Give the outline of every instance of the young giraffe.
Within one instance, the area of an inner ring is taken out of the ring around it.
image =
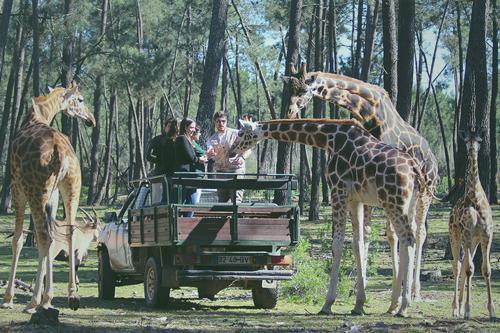
[[[81,174],[79,162],[68,137],[50,126],[54,116],[62,110],[69,116],[83,119],[88,126],[96,126],[94,117],[84,104],[83,98],[74,80],[68,88],[57,87],[46,96],[34,98],[32,107],[21,127],[13,139],[11,157],[12,197],[16,215],[14,236],[12,241],[13,253],[11,272],[2,307],[12,309],[14,292],[13,282],[23,241],[23,222],[26,203],[28,203],[34,221],[36,241],[38,250],[38,265],[36,282],[31,302],[25,307],[25,312],[34,312],[40,301],[43,277],[46,274],[46,285],[41,305],[45,308],[50,307],[53,296],[52,265],[56,247],[54,238],[55,218],[60,190],[66,214],[66,224],[74,226],[77,211],[81,185]],[[75,242],[74,244],[75,233],[71,232],[66,236],[68,244],[69,266],[68,302],[71,309],[76,310],[79,306],[79,298],[76,292],[74,254]]]
[[[416,181],[422,177],[413,158],[408,154],[381,142],[370,134],[355,120],[306,119],[308,120],[279,120],[256,123],[241,121],[241,128],[237,139],[231,149],[232,153],[241,154],[245,151],[252,148],[260,141],[266,139],[273,139],[290,142],[297,142],[326,150],[330,153],[331,159],[328,164],[327,177],[330,186],[333,217],[332,267],[330,284],[325,303],[320,313],[331,314],[331,307],[335,299],[338,280],[338,274],[343,250],[347,212],[351,213],[353,228],[353,239],[356,258],[358,290],[353,314],[364,314],[363,306],[365,301],[366,267],[362,219],[364,204],[383,207],[400,240],[401,262],[396,287],[392,292],[392,307],[396,308],[402,292],[402,302],[398,312],[399,316],[406,316],[410,301],[415,243],[414,216],[417,189]]]
[[[402,119],[396,110],[387,93],[383,88],[345,76],[330,73],[318,72],[307,73],[305,63],[299,72],[292,68],[292,77],[286,77],[285,81],[291,83],[292,91],[291,101],[288,113],[288,118],[296,118],[300,115],[300,111],[314,97],[334,103],[347,109],[352,114],[354,118],[360,121],[365,129],[383,142],[394,146],[408,153],[417,161],[424,176],[426,186],[422,186],[417,199],[416,218],[417,228],[415,268],[412,295],[415,299],[420,299],[420,275],[423,244],[426,238],[425,221],[430,204],[434,195],[435,188],[439,179],[437,161],[427,141],[412,126]],[[397,272],[397,240],[388,224],[387,230],[393,258],[393,271]],[[365,224],[369,224],[370,216],[370,210],[366,208]],[[365,247],[368,248],[368,236],[365,240]],[[394,289],[395,278],[393,278],[393,287]]]
[[[449,226],[449,231],[453,260],[452,264],[455,284],[455,291],[453,301],[453,316],[464,314],[465,319],[471,319],[471,308],[470,301],[474,268],[473,258],[477,247],[480,242],[482,253],[482,273],[486,283],[488,295],[488,309],[491,320],[495,319],[495,308],[492,300],[491,281],[491,268],[489,258],[493,235],[493,227],[492,212],[486,195],[480,181],[478,171],[478,154],[481,138],[472,128],[464,137],[468,152],[468,160],[467,181],[464,195],[455,204],[450,213]],[[465,314],[463,310],[464,302],[463,297],[466,282],[467,284],[465,306]],[[461,248],[463,248],[463,259],[459,257]],[[459,281],[460,279],[460,296],[459,293]],[[462,259],[464,262],[462,267]]]

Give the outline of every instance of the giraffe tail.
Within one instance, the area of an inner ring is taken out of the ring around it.
[[[61,227],[67,226],[65,225],[60,225],[59,222],[55,218],[55,214],[53,210],[54,208],[52,203],[48,202],[45,206],[46,215],[46,219],[44,225],[44,229],[48,234],[53,241],[58,242],[68,243],[67,232],[61,231]]]

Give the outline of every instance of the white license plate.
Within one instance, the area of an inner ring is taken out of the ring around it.
[[[252,261],[250,256],[218,256],[217,259],[217,263],[220,264],[226,264],[237,265],[250,264]]]

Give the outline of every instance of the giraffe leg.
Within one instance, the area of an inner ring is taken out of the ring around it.
[[[23,245],[23,224],[26,201],[24,194],[15,186],[13,186],[12,191],[13,201],[15,209],[15,225],[14,234],[12,240],[12,258],[11,269],[7,286],[3,301],[2,308],[13,308],[14,284],[19,258]]]
[[[491,268],[489,256],[492,240],[492,232],[488,237],[484,237],[481,241],[482,261],[482,273],[486,283],[488,296],[488,302],[487,307],[489,312],[490,320],[495,320],[496,318],[495,307],[492,299],[491,280]]]
[[[70,231],[68,237],[68,253],[69,269],[68,298],[68,305],[73,310],[79,309],[80,299],[77,293],[76,277],[75,264],[75,234],[72,227],[76,224],[75,221],[78,207],[81,184],[81,179],[79,165],[72,173],[68,173],[66,177],[59,183],[59,188],[62,195],[66,213],[66,224],[70,225]]]
[[[452,306],[452,315],[457,318],[460,314],[459,303],[458,295],[459,291],[460,271],[461,272],[462,261],[460,257],[460,243],[459,234],[452,225],[455,224],[450,216],[450,233],[449,231],[451,249],[453,257],[452,263],[452,267],[454,278],[454,294]]]
[[[343,252],[345,234],[346,214],[346,209],[345,196],[341,196],[332,193],[332,199],[333,221],[332,226],[333,230],[332,253],[332,267],[329,288],[325,302],[319,314],[332,314],[331,307],[335,300],[337,288],[339,271],[341,259]]]
[[[364,211],[363,221],[364,229],[364,249],[365,253],[364,255],[365,263],[365,267],[368,268],[368,255],[370,242],[372,231],[370,224],[371,224],[371,218],[373,209],[374,208],[366,205],[363,207]]]
[[[413,216],[404,214],[398,210],[393,211],[395,212],[388,213],[394,226],[394,228],[399,239],[400,259],[399,271],[397,277],[397,281],[396,288],[393,292],[393,298],[401,296],[401,306],[396,316],[407,317],[407,311],[411,301],[411,291],[413,275],[415,248],[415,230],[412,222]]]
[[[48,216],[45,207],[48,200],[45,194],[35,193],[30,198],[29,202],[35,229],[35,233],[38,251],[38,265],[36,278],[32,298],[23,311],[29,313],[34,313],[41,300],[44,282],[44,278],[46,274],[48,248],[52,240],[49,230],[47,220]]]
[[[350,202],[348,206],[351,216],[353,232],[353,240],[352,245],[356,261],[357,281],[356,303],[354,309],[350,312],[355,315],[361,315],[365,314],[363,307],[366,300],[366,266],[367,262],[365,256],[365,249],[364,247],[365,243],[363,217],[364,213],[362,204],[357,202]]]
[[[401,302],[400,291],[396,293],[397,285],[397,281],[399,269],[398,239],[393,226],[388,218],[386,225],[386,230],[388,242],[390,247],[392,262],[392,293],[391,304],[387,312],[387,313],[392,314],[396,314]]]
[[[471,319],[471,303],[472,283],[472,279],[474,271],[474,267],[473,258],[475,250],[476,249],[472,249],[478,245],[476,244],[472,246],[469,244],[464,247],[464,268],[466,277],[465,280],[466,284],[465,297],[466,295],[465,304],[464,319]]]
[[[416,249],[415,266],[413,282],[412,291],[412,298],[417,301],[421,299],[420,291],[421,287],[420,282],[420,276],[422,260],[423,256],[422,252],[424,243],[426,238],[426,233],[425,222],[431,201],[427,194],[423,197],[419,197],[417,201],[416,210],[416,223],[417,227],[416,238]]]

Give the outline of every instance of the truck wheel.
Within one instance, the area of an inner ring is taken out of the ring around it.
[[[215,300],[215,294],[209,288],[203,287],[198,287],[198,298],[201,299],[205,298],[211,300],[211,301]]]
[[[115,295],[115,274],[111,268],[110,264],[108,251],[104,248],[101,248],[98,252],[99,265],[98,266],[98,295],[99,299],[104,300],[110,300],[114,299]]]
[[[276,306],[278,298],[278,288],[262,288],[262,286],[252,288],[252,296],[254,304],[256,308],[267,309],[272,309]]]
[[[161,284],[162,275],[161,270],[161,266],[158,260],[151,256],[147,261],[145,266],[144,275],[144,291],[146,306],[156,308],[166,306],[169,302],[170,288],[162,287]]]

